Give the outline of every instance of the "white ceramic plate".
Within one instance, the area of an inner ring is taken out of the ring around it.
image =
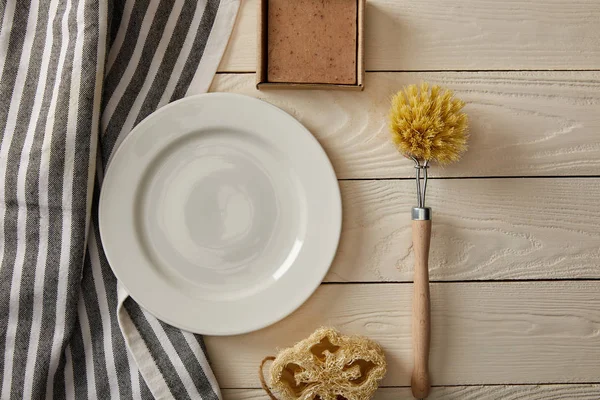
[[[268,103],[246,96],[219,93],[190,97],[163,107],[140,123],[126,138],[115,153],[104,179],[100,200],[100,230],[105,252],[115,274],[136,301],[159,318],[175,326],[197,333],[217,335],[239,334],[262,328],[283,318],[300,306],[317,288],[330,266],[338,244],[341,228],[341,201],[338,183],[330,161],[314,137],[294,118]]]

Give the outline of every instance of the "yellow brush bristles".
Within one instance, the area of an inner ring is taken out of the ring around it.
[[[441,164],[447,164],[458,160],[467,147],[468,131],[467,133],[468,118],[466,114],[461,111],[466,103],[453,97],[453,92],[435,85],[429,90],[428,83],[423,83],[419,86],[411,85],[399,92],[393,97],[390,113],[390,126],[392,139],[399,151],[409,157],[413,157],[421,161],[429,160],[436,161]]]

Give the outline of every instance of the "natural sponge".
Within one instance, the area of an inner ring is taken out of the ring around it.
[[[345,336],[331,328],[320,328],[308,338],[298,343],[293,347],[281,351],[274,360],[270,369],[271,383],[272,388],[279,394],[281,400],[366,400],[371,398],[376,390],[379,382],[384,376],[386,372],[386,362],[382,348],[375,342],[367,338],[358,336]]]

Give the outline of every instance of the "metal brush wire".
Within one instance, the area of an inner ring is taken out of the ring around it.
[[[420,161],[415,157],[411,157],[415,164],[416,177],[417,199],[417,206],[412,208],[412,220],[431,220],[431,209],[425,206],[425,202],[427,183],[428,176],[429,160]]]
[[[418,207],[423,208],[425,207],[425,199],[427,183],[427,173],[429,166],[429,159],[422,162],[416,158],[411,157],[415,163],[416,177],[417,197],[417,201]]]

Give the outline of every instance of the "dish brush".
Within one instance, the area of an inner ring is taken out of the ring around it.
[[[417,198],[417,206],[412,208],[412,238],[415,264],[412,327],[414,362],[411,385],[414,398],[422,399],[428,396],[430,388],[428,366],[430,339],[430,307],[428,261],[431,235],[431,223],[432,213],[430,208],[425,206],[428,170],[432,161],[444,165],[458,160],[467,148],[468,131],[467,133],[468,117],[461,111],[465,103],[454,97],[452,91],[436,86],[431,87],[426,82],[419,85],[409,85],[393,97],[390,113],[390,125],[392,140],[399,151],[415,163]]]

